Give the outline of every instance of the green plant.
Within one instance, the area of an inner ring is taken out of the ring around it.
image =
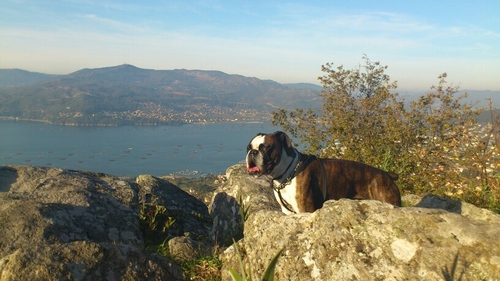
[[[242,256],[236,243],[234,245],[238,259],[240,267],[241,275],[237,273],[234,269],[230,268],[228,269],[230,273],[233,280],[236,281],[252,281],[252,270],[249,262],[245,267]],[[282,248],[273,258],[270,262],[262,278],[263,281],[270,281],[274,280],[274,276],[275,270],[278,260],[284,250]]]
[[[239,211],[241,219],[243,223],[246,222],[249,217],[250,213],[251,205],[246,203],[245,202],[240,193],[240,195],[238,201],[239,207]]]
[[[176,219],[168,214],[168,210],[163,206],[159,205],[147,204],[143,204],[139,211],[139,216],[141,229],[143,233],[145,242],[146,242],[146,247],[153,248],[155,252],[159,250],[168,252],[165,242],[169,236],[168,230],[176,223]]]
[[[168,246],[168,239],[164,239],[162,243],[159,244],[154,247],[153,252],[154,252],[163,256],[170,257],[170,254]]]
[[[500,197],[498,193],[489,186],[484,185],[482,186],[475,186],[475,182],[471,181],[467,184],[464,184],[461,189],[457,191],[457,193],[451,195],[452,198],[462,200],[466,202],[470,203],[482,208],[486,208],[490,210],[500,214]],[[468,187],[471,186],[471,188]]]
[[[147,224],[151,230],[158,230],[158,227],[161,226],[160,232],[166,232],[175,222],[175,218],[167,216],[167,210],[164,206],[158,205],[150,205],[144,204],[138,217]],[[161,220],[159,219],[166,216],[166,220]]]
[[[220,269],[222,266],[222,262],[218,259],[218,254],[214,253],[213,255],[208,255],[199,259],[191,261],[185,261],[180,263],[186,277],[190,280],[217,281],[221,280],[220,273]]]
[[[164,206],[151,204],[143,204],[139,212],[140,223],[144,238],[146,248],[146,252],[153,252],[171,259],[167,241],[172,237],[169,232],[176,222],[176,216],[175,212],[169,212]],[[199,259],[190,261],[178,261],[185,275],[190,280],[217,281],[220,280],[220,269],[222,265],[218,258],[217,250],[214,250],[214,253],[206,255]],[[194,212],[190,214],[196,217],[202,216]]]

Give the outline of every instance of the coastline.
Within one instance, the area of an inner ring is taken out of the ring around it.
[[[183,121],[169,122],[154,122],[150,123],[142,122],[135,122],[120,124],[89,124],[71,123],[67,123],[51,122],[47,120],[37,119],[22,118],[18,117],[0,116],[0,121],[30,122],[44,123],[51,125],[69,126],[80,127],[108,127],[131,126],[144,126],[148,127],[163,126],[180,126],[189,124],[202,125],[214,124],[225,123],[231,123],[254,124],[261,124],[266,122],[270,122],[270,120],[264,120],[263,118],[246,120],[234,119],[228,119],[213,121],[191,121],[187,122]]]

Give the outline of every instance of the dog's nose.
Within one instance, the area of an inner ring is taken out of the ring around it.
[[[258,154],[258,150],[251,150],[250,153],[252,155],[257,155]]]

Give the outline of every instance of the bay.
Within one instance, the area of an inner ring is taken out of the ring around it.
[[[142,174],[148,174],[159,176],[174,174],[193,176],[224,173],[227,168],[244,160],[246,153],[246,147],[251,138],[260,132],[268,133],[280,129],[268,123],[235,123],[189,124],[178,126],[162,126],[82,127],[64,126],[33,122],[0,120],[0,165],[10,164],[44,166],[105,173],[120,176],[136,176]]]

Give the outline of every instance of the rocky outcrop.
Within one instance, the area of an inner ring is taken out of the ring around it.
[[[136,178],[136,182],[138,186],[138,192],[139,202],[146,211],[151,211],[151,207],[157,208],[158,206],[165,207],[164,211],[157,216],[158,222],[163,224],[162,227],[158,226],[156,236],[161,238],[165,236],[169,238],[181,236],[188,236],[197,241],[209,242],[209,238],[208,233],[212,225],[212,220],[210,216],[206,205],[169,182],[149,175],[141,175]],[[170,221],[171,225],[165,229],[165,221]]]
[[[174,260],[191,260],[213,252],[211,245],[232,245],[233,239],[239,241],[221,254],[223,280],[230,280],[228,267],[240,271],[239,258],[243,259],[244,267],[251,267],[254,277],[261,276],[270,261],[279,250],[284,250],[278,261],[275,274],[278,280],[500,280],[500,216],[487,210],[477,208],[469,204],[430,195],[423,198],[412,196],[403,199],[407,207],[398,208],[376,201],[355,201],[346,199],[326,202],[323,208],[313,213],[286,216],[281,211],[265,178],[248,177],[243,165],[234,165],[227,170],[227,182],[218,189],[210,206],[210,216],[204,204],[166,181],[147,175],[128,180],[104,174],[49,168],[22,166],[0,166],[0,280],[183,280],[184,276],[179,266],[172,260],[156,254],[149,254],[150,243],[167,245]]]
[[[190,236],[198,243],[208,240],[208,233],[211,222],[206,206],[202,203],[168,182],[147,175],[139,176],[135,182],[104,174],[49,168],[22,166],[5,166],[0,168],[0,203],[0,280],[184,280],[183,274],[179,266],[171,260],[155,254],[146,254],[145,248],[148,241],[144,239],[144,235],[150,235],[166,241],[176,236]],[[163,227],[144,225],[139,218],[151,215],[162,215],[171,222],[165,229],[165,220],[155,217]]]
[[[218,218],[217,225],[222,231],[226,225],[243,230],[243,239],[220,255],[225,265],[222,270],[223,280],[232,280],[228,274],[228,266],[239,271],[238,255],[234,249],[237,245],[244,264],[251,267],[254,276],[261,276],[275,254],[284,249],[277,265],[275,274],[277,280],[500,280],[500,216],[487,210],[480,209],[468,204],[431,195],[415,200],[416,206],[398,208],[376,201],[355,201],[346,199],[326,202],[322,209],[315,212],[285,216],[274,202],[274,197],[269,190],[265,190],[266,184],[249,177],[241,166],[235,166],[228,169],[228,182],[220,191],[223,200],[217,200],[219,194],[215,195],[211,210],[212,216]],[[249,204],[250,212],[244,224],[240,225],[241,217],[236,210],[241,209],[237,198],[249,198],[244,204]]]
[[[210,235],[213,241],[220,245],[227,246],[232,244],[234,240],[240,240],[243,236],[243,221],[249,214],[261,210],[275,210],[280,208],[273,195],[269,182],[264,178],[253,178],[248,175],[243,165],[236,165],[228,168],[226,172],[227,181],[220,187],[216,191],[209,207],[210,213],[213,220],[213,226],[211,230]]]

